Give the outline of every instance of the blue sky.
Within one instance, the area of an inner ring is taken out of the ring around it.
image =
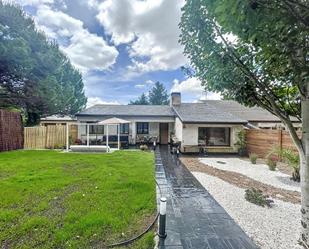
[[[141,94],[148,91],[156,81],[162,82],[169,92],[174,91],[182,92],[183,100],[187,102],[195,101],[206,96],[197,78],[187,78],[180,69],[181,66],[188,65],[188,60],[183,54],[183,48],[178,42],[180,32],[178,26],[184,1],[180,0],[81,0],[15,0],[18,4],[22,5],[25,11],[33,16],[38,28],[45,32],[51,39],[56,39],[64,53],[68,55],[74,65],[82,72],[89,105],[100,103],[126,104],[130,100],[135,99]],[[207,99],[217,99],[219,95],[207,93]]]

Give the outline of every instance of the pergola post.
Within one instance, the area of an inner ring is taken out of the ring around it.
[[[109,151],[109,126],[107,123],[107,127],[106,140],[106,149],[108,153]]]
[[[87,146],[89,146],[89,124],[87,124]]]
[[[69,125],[67,121],[66,126],[66,150],[68,153],[69,149]]]
[[[120,124],[117,125],[118,131],[118,150],[120,150]]]

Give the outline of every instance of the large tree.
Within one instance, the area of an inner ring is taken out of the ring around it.
[[[153,87],[152,87],[148,93],[148,98],[144,92],[137,100],[131,100],[129,104],[142,105],[167,105],[169,101],[169,97],[166,89],[162,83],[158,82],[157,81]]]
[[[192,73],[200,79],[207,90],[219,92],[228,97],[234,99],[243,104],[251,106],[258,105],[280,118],[288,130],[299,152],[301,163],[302,218],[301,222],[302,228],[301,241],[305,247],[309,247],[309,69],[308,65],[309,55],[309,6],[308,1],[302,0],[187,0],[184,7],[180,26],[182,33],[180,40],[185,47],[185,52],[191,61]],[[302,139],[298,137],[296,130],[293,126],[293,118],[302,122]]]
[[[84,93],[84,87],[81,74],[72,66],[69,60],[59,49],[58,44],[54,41],[48,40],[44,34],[36,29],[34,21],[28,16],[23,11],[20,7],[10,4],[6,4],[0,1],[0,103],[0,107],[14,107],[23,111],[29,124],[35,124],[41,115],[62,114],[74,114],[80,110],[85,106],[87,100]]]

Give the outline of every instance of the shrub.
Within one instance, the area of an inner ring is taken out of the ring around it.
[[[54,144],[54,149],[63,149],[66,147],[62,144],[56,144],[55,146]]]
[[[271,157],[268,157],[267,160],[267,164],[269,168],[269,170],[274,171],[276,170],[277,163],[275,159]]]
[[[148,146],[146,145],[140,145],[140,150],[144,151],[148,150]]]
[[[245,192],[245,199],[250,202],[259,206],[266,207],[264,206],[271,207],[272,202],[274,201],[270,199],[269,196],[262,194],[264,193],[260,190],[255,188],[250,188],[252,189],[247,189]]]
[[[252,164],[256,164],[258,156],[256,155],[258,154],[252,153],[249,155],[250,160]]]
[[[268,155],[276,154],[281,157],[283,162],[287,163],[291,168],[292,166],[293,171],[291,179],[295,181],[301,182],[300,181],[300,161],[299,154],[296,152],[291,148],[283,148],[281,149],[277,147],[272,150],[272,152]]]

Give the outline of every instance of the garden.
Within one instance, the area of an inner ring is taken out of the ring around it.
[[[113,153],[96,154],[65,153],[58,151],[25,151],[21,150],[10,152],[0,153],[0,187],[1,191],[0,200],[0,241],[4,248],[104,248],[111,244],[129,239],[144,231],[154,219],[156,214],[154,167],[154,153],[138,151],[117,151]],[[129,248],[153,248],[153,240],[154,234],[151,230],[141,239],[133,243]]]

